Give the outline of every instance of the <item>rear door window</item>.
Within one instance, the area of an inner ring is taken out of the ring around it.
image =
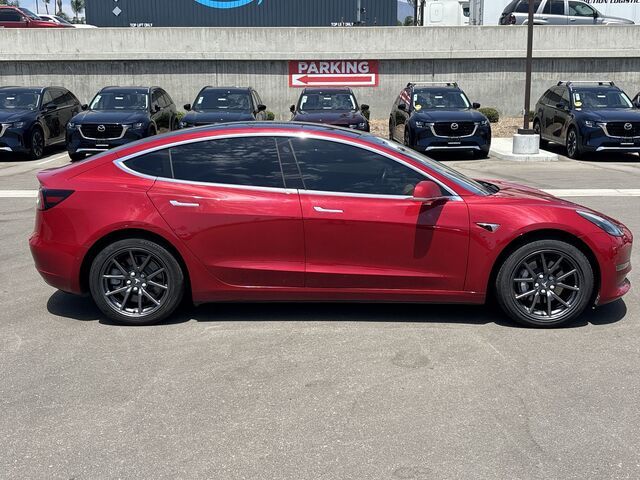
[[[244,186],[284,188],[284,181],[274,137],[236,137],[216,140],[211,140],[180,145],[159,151],[136,157],[125,162],[127,167],[137,172],[148,175],[187,181]]]
[[[564,0],[548,0],[543,9],[543,14],[560,15],[565,15],[565,5]]]

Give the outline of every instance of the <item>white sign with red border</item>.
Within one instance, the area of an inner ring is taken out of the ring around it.
[[[378,86],[378,60],[339,60],[335,61],[324,60],[320,61],[289,61],[289,87],[341,86],[374,87]]]

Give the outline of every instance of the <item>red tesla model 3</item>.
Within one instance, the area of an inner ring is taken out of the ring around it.
[[[390,301],[482,304],[492,294],[510,317],[526,325],[551,326],[571,321],[587,307],[611,302],[628,292],[632,235],[624,225],[600,213],[531,188],[506,182],[469,179],[444,165],[390,141],[364,133],[327,126],[295,123],[258,122],[201,127],[149,138],[65,167],[40,172],[38,178],[41,184],[35,230],[29,241],[38,271],[51,286],[76,294],[88,292],[105,315],[121,323],[148,324],[168,318],[186,295],[195,303],[226,301]]]

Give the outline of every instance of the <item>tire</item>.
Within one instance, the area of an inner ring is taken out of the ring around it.
[[[79,161],[85,158],[85,154],[83,153],[73,153],[69,152],[69,156],[72,162]]]
[[[391,119],[389,122],[389,131],[388,136],[389,140],[394,141],[395,141],[393,133]]]
[[[554,327],[569,323],[581,314],[591,302],[594,290],[594,276],[592,266],[584,254],[575,246],[559,240],[538,240],[520,247],[510,254],[501,266],[496,278],[495,289],[498,303],[507,315],[520,324],[536,327]],[[541,265],[544,259],[546,266]]]
[[[533,127],[534,132],[540,136],[540,148],[546,149],[548,146],[549,142],[546,140],[542,138],[541,131],[540,121],[535,119]]]
[[[175,131],[179,129],[179,122],[177,118],[175,118],[172,124],[171,131]]]
[[[154,136],[158,133],[157,132],[156,128],[153,125],[149,127],[148,134],[147,136],[149,137]]]
[[[36,160],[42,158],[44,154],[45,144],[45,140],[43,130],[39,127],[34,127],[29,138],[30,144],[28,157],[32,160]]]
[[[404,145],[409,148],[412,148],[411,143],[409,130],[405,127],[404,134]]]
[[[482,150],[474,150],[473,153],[473,157],[477,159],[485,159],[489,157],[489,152],[488,150],[484,150],[480,149]]]
[[[576,127],[570,127],[567,133],[566,140],[566,144],[567,156],[572,159],[580,159],[582,156],[582,149],[581,149],[579,136],[575,128]]]
[[[184,295],[184,274],[177,260],[169,251],[159,244],[145,239],[133,238],[117,241],[105,247],[93,260],[89,274],[89,282],[91,295],[95,303],[107,317],[118,323],[132,325],[147,325],[157,323],[169,317],[179,305]],[[132,257],[136,264],[134,269]]]

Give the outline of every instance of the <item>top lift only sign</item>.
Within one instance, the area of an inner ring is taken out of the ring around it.
[[[374,87],[378,86],[378,61],[366,60],[341,60],[337,61],[289,61],[289,87],[342,86],[367,87]]]

